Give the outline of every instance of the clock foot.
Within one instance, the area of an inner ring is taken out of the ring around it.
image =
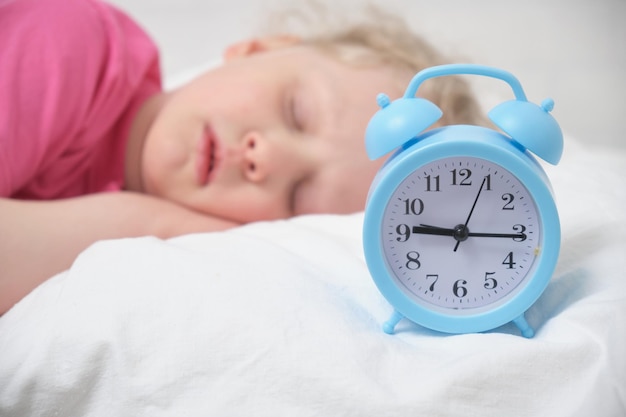
[[[393,334],[394,332],[395,327],[398,323],[403,317],[399,312],[395,311],[394,312],[390,318],[383,324],[383,331],[388,334]]]
[[[526,337],[527,338],[531,338],[533,337],[535,333],[534,331],[528,323],[525,318],[524,314],[513,320],[513,323],[520,329],[522,336]]]

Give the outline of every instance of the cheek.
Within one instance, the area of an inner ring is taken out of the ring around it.
[[[352,213],[364,210],[366,200],[372,180],[375,174],[377,164],[372,163],[372,166],[345,166],[340,169],[332,170],[322,176],[315,182],[311,184],[307,197],[303,206],[304,213],[328,213],[343,214]]]
[[[243,79],[232,80],[228,83],[219,86],[219,91],[213,90],[205,102],[197,104],[208,111],[210,117],[225,117],[241,124],[246,124],[256,120],[263,120],[267,118],[270,110],[275,109],[278,102],[277,91],[268,83],[258,80],[242,78]]]
[[[251,85],[241,91],[239,95],[231,98],[232,100],[233,107],[239,107],[239,109],[246,117],[250,117],[256,114],[265,112],[268,108],[268,104],[273,103],[275,100],[270,90],[257,85]]]
[[[190,146],[190,141],[185,138],[193,136],[188,132],[173,132],[166,129],[166,124],[160,124],[157,121],[148,135],[144,144],[141,160],[141,169],[145,190],[152,194],[159,194],[165,191],[171,181],[177,181],[179,176],[188,174],[193,155]]]
[[[166,174],[169,164],[168,159],[172,157],[175,152],[168,151],[169,146],[160,142],[154,137],[149,137],[144,145],[141,162],[141,170],[144,189],[148,194],[159,195],[163,192],[163,182],[167,179]]]
[[[257,221],[281,219],[289,217],[284,200],[278,196],[274,196],[262,189],[244,186],[233,186],[229,187],[215,187],[211,189],[202,190],[187,202],[190,207],[198,211],[217,217],[241,223],[246,223]]]

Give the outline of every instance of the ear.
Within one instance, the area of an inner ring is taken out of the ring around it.
[[[266,37],[250,39],[238,42],[227,47],[223,54],[224,61],[229,61],[235,59],[246,57],[255,53],[263,52],[271,50],[295,45],[302,41],[299,37],[291,35],[276,35]]]

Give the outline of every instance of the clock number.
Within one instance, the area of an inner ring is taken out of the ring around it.
[[[429,175],[425,177],[427,182],[426,189],[427,192],[436,191],[434,192],[439,192],[440,190],[440,177],[439,175],[432,177]]]
[[[486,191],[491,191],[491,174],[489,174],[484,177],[485,178],[485,182],[483,190]]]
[[[491,290],[496,288],[498,284],[496,279],[492,277],[496,273],[494,272],[487,272],[486,271],[485,276],[484,288],[488,290]]]
[[[468,291],[466,287],[463,286],[468,284],[467,280],[460,279],[456,281],[455,282],[453,286],[453,292],[456,297],[461,298],[465,297],[467,295]]]
[[[407,261],[405,265],[409,270],[416,270],[420,268],[421,264],[419,260],[420,254],[416,251],[411,251],[407,253]]]
[[[503,265],[507,265],[509,267],[506,269],[514,269],[516,264],[513,259],[513,252],[509,252],[502,263]]]
[[[435,284],[437,283],[439,276],[435,274],[427,274],[426,276],[426,280],[428,280],[431,278],[435,279],[429,287],[429,291],[434,292],[435,288]]]
[[[525,232],[526,228],[525,226],[520,224],[517,224],[513,226],[513,230],[521,235],[512,239],[517,242],[522,242],[526,240],[527,236],[524,232]]]
[[[467,169],[461,169],[457,171],[457,169],[454,169],[450,171],[452,174],[452,185],[471,186],[473,182],[469,180],[472,174],[471,170]],[[461,180],[457,185],[457,176],[462,179]]]
[[[409,226],[405,224],[401,224],[396,227],[396,231],[399,236],[395,239],[399,242],[406,242],[410,238],[411,230]]]
[[[418,198],[414,199],[407,199],[401,200],[404,202],[405,206],[405,215],[419,215],[423,212],[424,208],[424,204],[422,200]]]
[[[501,210],[514,210],[514,206],[513,204],[514,198],[513,194],[509,193],[504,193],[501,198],[505,203]]]

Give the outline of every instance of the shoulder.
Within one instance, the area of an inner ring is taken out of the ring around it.
[[[81,117],[81,111],[93,111],[108,105],[117,106],[135,92],[147,78],[153,83],[160,84],[157,49],[152,40],[130,17],[112,6],[97,0],[0,0],[0,50],[2,54],[0,61],[0,108],[21,113],[15,120],[29,121],[33,123],[42,122],[33,118],[54,114],[57,119],[62,119],[65,111],[71,121]],[[63,124],[56,123],[61,129]]]
[[[95,0],[0,0],[0,43],[3,47],[3,54],[13,54],[12,58],[18,59],[25,54],[30,55],[33,62],[42,61],[46,63],[57,60],[66,62],[76,60],[84,63],[85,59],[96,58],[109,58],[108,53],[120,43],[125,47],[138,47],[155,48],[149,37],[131,18],[121,11],[106,3]],[[124,42],[125,39],[130,39],[131,43]]]
[[[29,112],[40,110],[44,113],[54,110],[56,114],[64,109],[74,112],[79,111],[75,106],[91,109],[100,107],[111,99],[114,105],[138,89],[148,78],[150,83],[160,85],[160,75],[157,50],[153,41],[129,16],[112,6],[97,0],[0,0],[0,50],[2,54],[0,61],[0,91],[4,92],[0,100],[10,100],[3,104],[17,111]],[[73,113],[72,119],[80,115]]]
[[[81,34],[91,36],[101,34],[100,15],[101,13],[97,4],[89,0],[0,0],[0,23],[3,29],[5,41],[29,43],[34,40],[43,41],[49,44],[64,38],[71,40],[70,34]],[[26,39],[17,35],[28,35]]]
[[[97,0],[0,0],[0,92],[0,165],[9,160],[14,160],[12,174],[0,179],[0,195],[8,189],[21,186],[51,161],[61,157],[70,146],[76,155],[76,148],[89,146],[122,118],[127,108],[149,85],[152,91],[160,87],[160,78],[157,49],[150,37],[128,16],[116,8]]]

